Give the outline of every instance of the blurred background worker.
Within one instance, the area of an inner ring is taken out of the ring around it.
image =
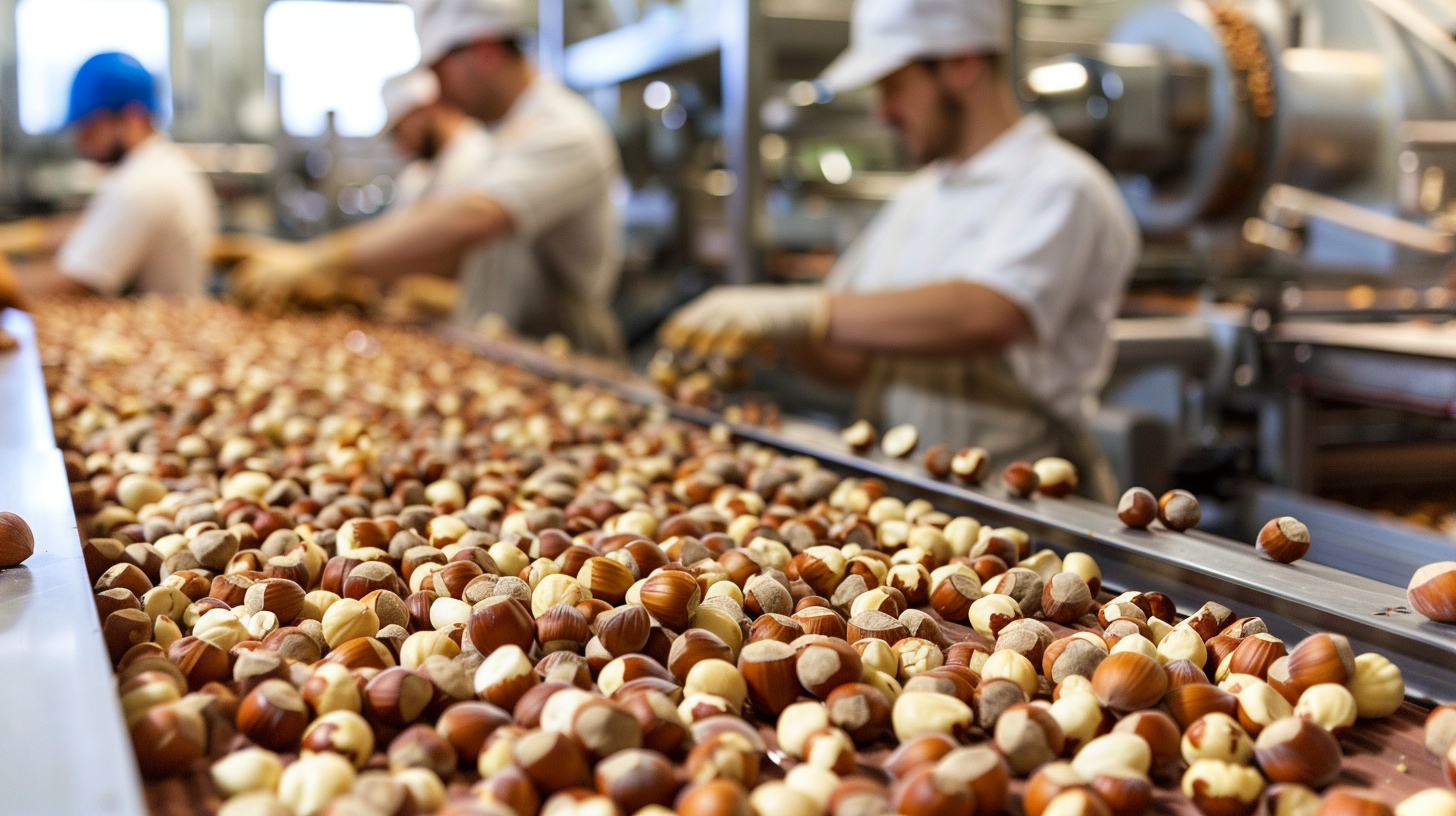
[[[385,81],[382,92],[387,118],[385,129],[398,152],[411,161],[395,180],[395,195],[391,207],[403,210],[429,196],[462,191],[461,187],[480,171],[491,153],[491,138],[485,127],[455,107],[440,100],[439,81],[428,68],[418,68]]]
[[[883,427],[912,422],[927,442],[985,447],[998,462],[1060,454],[1078,465],[1085,493],[1110,502],[1115,495],[1115,479],[1087,425],[1096,395],[1109,375],[1114,348],[1108,331],[1139,250],[1138,230],[1109,174],[1089,157],[1056,136],[1044,116],[1020,114],[1004,62],[1010,35],[1006,0],[860,0],[854,6],[850,48],[827,69],[821,80],[837,93],[877,83],[881,117],[897,131],[914,160],[922,166],[837,264],[823,287],[728,287],[711,291],[676,314],[663,331],[667,343],[711,349],[718,343],[769,340],[789,345],[801,367],[823,380],[862,387],[858,413]]]
[[[406,271],[490,246],[491,262],[462,264],[460,319],[471,324],[488,313],[500,316],[507,326],[529,337],[561,332],[581,351],[606,356],[623,355],[623,336],[610,307],[620,271],[620,221],[610,195],[621,171],[615,138],[598,112],[554,80],[539,75],[515,42],[525,29],[522,0],[417,0],[414,5],[422,65],[431,68],[439,80],[442,98],[489,126],[495,139],[493,155],[459,194],[435,196],[407,210],[372,221],[367,228],[336,232],[288,254],[266,254],[240,267],[235,289],[245,300],[278,301],[297,287],[363,275],[388,284]]]
[[[113,168],[79,215],[32,219],[0,227],[0,251],[42,256],[58,251],[53,264],[44,265],[21,281],[22,291],[33,297],[90,294],[110,296],[147,293],[194,296],[205,295],[211,268],[207,253],[218,228],[217,203],[211,187],[191,160],[154,127],[158,110],[155,80],[135,58],[112,51],[91,57],[78,69],[71,88],[66,124],[80,156]]]

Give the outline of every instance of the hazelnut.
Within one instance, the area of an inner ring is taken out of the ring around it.
[[[1240,723],[1251,736],[1256,737],[1268,726],[1278,720],[1295,715],[1294,708],[1276,691],[1265,682],[1249,683],[1236,694],[1238,709],[1238,719]]]
[[[322,623],[324,638],[330,647],[335,649],[347,641],[357,638],[371,638],[378,634],[381,625],[377,615],[362,602],[352,599],[342,599],[329,606],[323,617]]]
[[[1293,712],[1296,717],[1309,721],[1337,735],[1343,734],[1353,726],[1358,716],[1357,703],[1352,693],[1343,686],[1330,683],[1313,685],[1302,692]]]
[[[339,664],[325,663],[317,666],[310,677],[306,680],[300,690],[304,699],[318,715],[322,716],[330,712],[339,710],[357,712],[362,709],[362,698],[358,687],[348,669]]]
[[[504,710],[490,703],[469,700],[453,703],[441,713],[436,724],[436,729],[453,747],[462,764],[473,762],[479,755],[486,741],[496,729],[511,724],[511,716]]]
[[[1269,816],[1317,816],[1321,802],[1318,793],[1303,784],[1293,783],[1280,783],[1271,786],[1266,790],[1265,801]]]
[[[236,724],[240,732],[259,745],[277,751],[287,751],[295,748],[309,721],[309,711],[298,690],[284,680],[270,679],[264,681],[241,699],[237,713]]]
[[[1279,517],[1268,522],[1261,530],[1257,537],[1256,548],[1261,555],[1278,562],[1288,564],[1303,558],[1308,551],[1311,542],[1308,528],[1302,523],[1291,517]]]
[[[1132,487],[1121,496],[1117,508],[1118,517],[1129,528],[1144,529],[1158,518],[1159,502],[1150,491],[1141,487]]]
[[[862,674],[862,664],[858,651],[841,640],[825,639],[808,644],[797,651],[795,670],[799,683],[806,691],[822,699],[840,685],[859,680]]]
[[[1023,810],[1027,816],[1042,816],[1047,813],[1049,804],[1063,793],[1068,791],[1087,788],[1088,781],[1075,771],[1068,762],[1059,761],[1043,765],[1029,778],[1023,798]]]
[[[1290,682],[1301,691],[1311,686],[1323,683],[1344,684],[1354,675],[1355,671],[1353,652],[1348,641],[1344,636],[1327,633],[1318,633],[1303,640],[1289,653],[1287,667]]]
[[[1063,497],[1075,491],[1078,486],[1078,476],[1075,468],[1070,461],[1057,457],[1048,457],[1037,460],[1033,465],[1033,469],[1038,478],[1039,490],[1043,495],[1054,497]]]
[[[473,678],[473,687],[479,698],[507,710],[512,710],[521,697],[537,685],[538,679],[534,665],[518,645],[506,645],[491,653],[477,669]]]
[[[846,732],[856,744],[863,745],[874,742],[889,732],[891,724],[891,712],[890,703],[879,689],[863,683],[848,683],[835,688],[825,700],[825,706],[832,724]]]
[[[1181,734],[1177,726],[1169,716],[1159,711],[1143,711],[1133,713],[1121,719],[1112,729],[1112,733],[1130,733],[1142,737],[1149,747],[1151,760],[1150,771],[1154,776],[1163,777],[1175,773],[1181,759]]]
[[[536,636],[536,623],[526,605],[514,597],[504,596],[492,596],[481,601],[470,610],[467,625],[467,632],[472,643],[477,651],[488,656],[504,646],[514,646],[524,651],[531,648]]]
[[[34,552],[35,542],[33,533],[25,520],[15,513],[0,511],[0,568],[17,566],[29,558]]]
[[[1071,572],[1062,572],[1055,575],[1045,584],[1041,601],[1041,611],[1048,620],[1063,624],[1068,624],[1083,616],[1092,605],[1092,595],[1089,587],[1082,577]]]
[[[1169,531],[1181,532],[1196,527],[1201,520],[1201,511],[1197,499],[1186,490],[1176,489],[1164,494],[1158,501],[1158,518]]]
[[[1074,675],[1091,679],[1099,665],[1108,657],[1108,648],[1102,639],[1093,634],[1083,632],[1055,641],[1045,649],[1042,664],[1043,675],[1052,683],[1060,683]]]
[[[944,445],[936,445],[926,450],[923,461],[925,469],[934,479],[946,479],[950,474],[953,455],[948,447]]]
[[[580,746],[565,734],[540,730],[527,733],[514,741],[511,752],[512,759],[543,793],[551,793],[574,786],[586,786],[590,784],[591,774],[587,756]]]
[[[994,729],[994,739],[996,746],[1006,758],[1012,773],[1022,777],[1040,766],[1056,759],[1061,754],[1065,744],[1065,737],[1056,720],[1045,709],[1022,703],[1009,706],[996,721]]]
[[[676,812],[689,816],[741,816],[748,813],[747,794],[741,785],[731,780],[718,778],[705,782],[692,785],[683,792],[676,803]]]
[[[908,456],[916,447],[919,441],[918,432],[914,426],[909,424],[902,424],[889,429],[885,434],[881,444],[881,450],[887,456],[898,459]]]
[[[1406,799],[1395,809],[1394,816],[1456,816],[1456,794],[1441,789],[1431,788],[1416,794]]]
[[[1415,572],[1408,586],[1408,600],[1415,610],[1431,620],[1444,623],[1456,623],[1456,562],[1448,561],[1423,566]]]
[[[278,798],[298,816],[308,816],[319,812],[331,800],[350,791],[354,785],[356,775],[354,766],[341,756],[330,752],[305,753],[285,768],[279,780]]]
[[[1187,727],[1181,743],[1181,752],[1185,761],[1191,764],[1204,759],[1210,759],[1239,764],[1247,764],[1253,757],[1254,746],[1252,741],[1239,723],[1225,713],[1211,713],[1200,718]]]
[[[1171,689],[1163,701],[1169,712],[1178,723],[1185,729],[1193,724],[1198,719],[1209,714],[1218,713],[1233,717],[1237,714],[1238,706],[1237,698],[1230,692],[1207,683],[1205,679],[1203,683],[1190,683]]]
[[[755,710],[766,716],[776,716],[796,700],[802,692],[796,673],[796,650],[786,643],[775,640],[763,640],[746,645],[739,654],[738,668],[746,685],[747,695]]]
[[[974,792],[958,778],[939,772],[938,767],[923,767],[911,773],[896,787],[890,810],[904,816],[935,816],[948,813],[969,814],[975,813],[976,801]]]
[[[1092,740],[1104,731],[1109,718],[1093,695],[1089,693],[1064,693],[1060,698],[1053,702],[1048,711],[1062,728],[1068,752],[1073,753]]]
[[[1340,773],[1342,756],[1338,742],[1328,731],[1318,725],[1296,717],[1289,717],[1277,721],[1264,729],[1255,743],[1255,758],[1266,776],[1273,782],[1302,783],[1318,789],[1331,784]]]
[[[1387,717],[1395,713],[1404,702],[1405,686],[1400,669],[1388,659],[1377,653],[1366,653],[1355,657],[1355,674],[1347,683],[1347,687],[1355,699],[1359,718],[1377,719]]]
[[[986,661],[981,670],[982,681],[1002,679],[1009,680],[1017,684],[1027,698],[1034,696],[1039,688],[1039,679],[1032,663],[1024,656],[1017,652],[1009,650],[1003,650],[993,653]]]
[[[983,597],[980,580],[974,573],[968,575],[954,571],[936,583],[932,574],[933,587],[930,591],[930,604],[943,619],[950,621],[966,620],[973,604]]]
[[[1150,745],[1136,733],[1118,732],[1097,737],[1083,746],[1072,760],[1073,769],[1089,780],[1099,775],[1123,773],[1145,778],[1151,770],[1152,756]]]
[[[1029,497],[1039,489],[1040,485],[1039,477],[1032,465],[1026,462],[1018,461],[1010,464],[1003,470],[1002,479],[1008,492],[1014,496],[1025,498]]]
[[[861,419],[841,431],[841,438],[850,449],[857,453],[863,453],[868,450],[874,445],[877,435],[874,428],[868,421]]]
[[[1250,816],[1258,807],[1266,782],[1256,769],[1214,759],[1199,759],[1191,764],[1182,779],[1181,790],[1203,813],[1233,816]]]
[[[421,715],[434,696],[434,687],[430,680],[418,673],[402,667],[392,667],[382,670],[367,682],[362,693],[363,711],[375,722],[394,727],[402,727],[411,723]]]
[[[365,719],[357,713],[346,710],[335,710],[320,716],[307,726],[303,733],[301,746],[302,750],[315,752],[331,751],[348,759],[355,768],[362,769],[373,754],[375,742],[373,730]]]
[[[390,770],[396,772],[410,768],[421,768],[429,770],[438,776],[447,776],[455,770],[457,763],[457,756],[452,745],[433,728],[427,725],[417,724],[404,729],[390,743],[387,754]]]
[[[162,777],[182,772],[207,752],[208,726],[202,711],[210,702],[204,695],[189,695],[180,700],[151,707],[145,711],[131,729],[132,743],[142,774],[149,777]]]
[[[688,628],[693,614],[701,601],[702,590],[697,581],[690,573],[670,570],[657,572],[644,579],[640,591],[640,602],[652,617],[666,626],[678,632]]]
[[[971,485],[980,485],[989,474],[991,463],[989,453],[984,449],[977,447],[963,448],[955,454],[951,461],[951,472],[964,482]]]
[[[973,629],[985,637],[995,638],[1004,627],[1013,621],[1023,617],[1022,607],[1014,599],[1006,595],[990,594],[979,598],[972,603],[968,612],[968,619]]]
[[[1246,674],[1262,679],[1267,677],[1269,667],[1278,659],[1285,656],[1287,652],[1283,642],[1277,638],[1266,633],[1258,633],[1242,639],[1230,654],[1228,660],[1228,673],[1233,674]]]
[[[1166,672],[1157,661],[1136,652],[1123,652],[1110,655],[1098,665],[1092,676],[1094,693],[1102,704],[1117,712],[1128,712],[1154,707],[1168,691],[1168,680]]]
[[[605,759],[596,767],[594,775],[597,791],[610,798],[623,813],[635,813],[648,805],[670,806],[678,788],[674,766],[658,752],[641,749],[627,749],[619,752]]]
[[[892,725],[897,739],[902,743],[922,734],[944,734],[959,739],[968,733],[975,720],[974,714],[969,705],[954,697],[937,693],[923,692],[904,692],[895,699],[892,709]]]
[[[803,758],[804,743],[809,733],[831,726],[828,711],[824,705],[816,701],[805,701],[790,705],[780,714],[776,730],[776,735],[781,749],[791,757]]]
[[[252,791],[273,792],[276,788],[284,766],[276,754],[263,748],[251,747],[230,753],[211,765],[209,772],[214,783],[222,794],[229,798]]]
[[[1424,724],[1424,744],[1431,755],[1438,758],[1443,758],[1451,746],[1456,743],[1456,705],[1437,705],[1428,715]]]

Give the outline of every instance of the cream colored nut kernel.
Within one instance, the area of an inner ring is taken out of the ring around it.
[[[987,637],[995,638],[1001,628],[1011,621],[1019,619],[1023,616],[1019,603],[1009,596],[994,594],[982,596],[971,604],[968,617],[971,626],[979,633]]]
[[[1311,721],[1332,732],[1341,732],[1353,726],[1358,716],[1357,703],[1350,691],[1343,686],[1332,683],[1316,684],[1302,692],[1294,708],[1294,714],[1299,717]]]
[[[411,670],[415,670],[422,666],[429,657],[437,655],[452,658],[460,652],[460,647],[445,631],[417,631],[408,637],[400,647],[400,665]]]
[[[468,624],[472,608],[470,604],[462,600],[448,597],[441,597],[436,599],[430,604],[429,613],[431,625],[437,630],[445,630],[457,624],[464,625]]]
[[[798,759],[803,759],[804,744],[808,735],[831,725],[827,709],[823,704],[813,701],[806,701],[791,704],[780,714],[776,730],[776,735],[781,749],[789,755]]]
[[[342,599],[330,605],[325,613],[322,623],[324,638],[330,648],[337,648],[340,644],[358,637],[373,637],[379,632],[380,622],[375,612],[360,601],[352,599]]]
[[[892,724],[897,740],[904,742],[922,734],[935,733],[950,735],[961,735],[970,728],[974,720],[973,710],[960,699],[935,692],[906,692],[899,695],[892,707]]]
[[[278,787],[279,799],[291,808],[297,816],[311,816],[319,811],[333,798],[348,792],[352,788],[356,773],[353,765],[342,756],[329,752],[305,753],[283,770]]]
[[[886,455],[893,458],[901,458],[910,454],[919,443],[918,431],[913,425],[903,424],[889,429],[885,434],[881,443],[882,452]]]
[[[1203,639],[1191,627],[1180,625],[1172,628],[1157,644],[1157,658],[1164,664],[1177,660],[1186,659],[1198,666],[1203,666],[1207,661],[1207,652]]]
[[[1193,722],[1185,731],[1181,744],[1181,752],[1186,762],[1193,764],[1204,759],[1211,759],[1243,765],[1250,763],[1254,754],[1254,745],[1247,733],[1237,721],[1224,713],[1210,713]]]
[[[1151,748],[1141,736],[1130,733],[1110,733],[1096,738],[1082,746],[1072,761],[1073,769],[1089,780],[1100,774],[1129,773],[1146,778],[1151,766]]]
[[[830,770],[807,763],[794,766],[785,776],[784,782],[791,788],[808,796],[815,801],[822,811],[827,810],[830,799],[841,780],[839,776]]]
[[[427,768],[414,767],[400,769],[392,773],[393,778],[408,789],[412,800],[421,813],[432,813],[444,806],[447,792],[446,787],[435,772]]]
[[[251,791],[262,791],[273,792],[277,788],[283,769],[282,760],[273,752],[259,747],[251,747],[230,753],[211,765],[210,774],[219,791],[227,798]]]
[[[1355,657],[1355,673],[1346,686],[1355,698],[1359,718],[1376,719],[1390,716],[1399,709],[1405,698],[1405,686],[1400,669],[1387,658],[1377,653],[1366,653]]]
[[[944,656],[942,650],[930,641],[915,637],[906,637],[896,642],[892,648],[897,660],[897,678],[903,682],[916,675],[944,665]]]
[[[867,674],[873,670],[894,676],[898,671],[898,659],[894,651],[886,641],[878,638],[868,638],[853,645],[860,653],[863,674]]]
[[[1247,806],[1257,802],[1265,787],[1264,777],[1255,769],[1247,766],[1211,759],[1200,759],[1193,763],[1183,775],[1181,787],[1184,795],[1196,801],[1195,793],[1204,798],[1234,800]]]
[[[1017,684],[1029,700],[1037,693],[1039,682],[1036,670],[1030,660],[1018,652],[1006,649],[995,652],[987,658],[981,672],[982,682],[998,679],[1007,679]]]
[[[1122,638],[1108,650],[1110,654],[1125,652],[1135,652],[1143,655],[1151,659],[1159,659],[1158,648],[1151,640],[1139,634],[1132,634]]]
[[[1456,794],[1442,789],[1432,788],[1413,795],[1402,802],[1395,810],[1395,816],[1456,816]]]
[[[553,574],[542,579],[532,593],[531,606],[533,616],[539,617],[548,609],[554,606],[564,604],[573,606],[580,602],[591,598],[591,594],[576,578],[563,574]]]
[[[741,710],[747,694],[747,687],[744,677],[732,663],[718,659],[706,659],[698,662],[689,670],[684,685],[684,695],[709,694],[725,700],[735,712]]]
[[[950,547],[952,556],[968,556],[979,535],[981,525],[979,521],[973,518],[963,516],[954,518],[944,528],[943,533]]]
[[[748,801],[750,812],[761,816],[822,816],[822,809],[816,800],[806,794],[792,788],[782,781],[770,781],[759,785],[750,793]]]

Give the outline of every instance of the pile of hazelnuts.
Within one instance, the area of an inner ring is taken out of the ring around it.
[[[870,816],[990,816],[1018,806],[1028,816],[1145,814],[1158,783],[1175,783],[1204,814],[1392,813],[1367,792],[1330,786],[1341,773],[1341,735],[1363,718],[1389,717],[1405,701],[1401,671],[1379,654],[1354,654],[1343,636],[1320,633],[1288,647],[1260,621],[1211,602],[1184,618],[1161,593],[1104,593],[1099,566],[1087,554],[1034,551],[1025,533],[894,498],[878,479],[843,478],[812,461],[671,419],[660,411],[481,360],[422,334],[368,327],[338,316],[263,320],[214,304],[55,305],[37,314],[57,439],[64,450],[100,621],[141,772],[151,780],[188,774],[216,793],[225,816],[381,814]],[[1456,814],[1456,795],[1434,790],[1399,805],[1398,816]]]

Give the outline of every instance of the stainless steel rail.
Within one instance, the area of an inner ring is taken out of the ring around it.
[[[1112,508],[1075,497],[1064,499],[1018,499],[996,489],[966,487],[932,479],[920,468],[907,462],[848,454],[833,432],[789,419],[778,432],[750,425],[732,427],[739,436],[788,452],[810,456],[847,475],[878,477],[902,498],[925,497],[943,511],[968,514],[988,523],[1025,529],[1038,544],[1062,552],[1079,549],[1098,560],[1108,586],[1165,592],[1188,614],[1207,600],[1223,603],[1242,615],[1261,615],[1277,635],[1294,641],[1316,631],[1334,631],[1348,636],[1359,650],[1385,653],[1403,669],[1411,697],[1427,702],[1456,702],[1456,626],[1433,623],[1407,610],[1404,589],[1307,560],[1288,566],[1264,560],[1248,545],[1206,534],[1129,530],[1118,520]],[[607,367],[564,362],[522,347],[493,342],[460,330],[447,330],[445,336],[485,357],[516,365],[549,377],[597,387],[633,401],[665,404],[675,416],[705,425],[723,421],[718,414],[667,403],[647,381],[615,374]],[[1316,541],[1325,564],[1355,562],[1380,542]]]
[[[11,310],[3,315],[3,327],[22,342],[20,351],[0,358],[0,510],[14,511],[26,519],[35,534],[36,551],[22,566],[0,571],[0,812],[38,816],[141,816],[145,811],[138,773],[122,716],[82,556],[61,453],[54,446],[32,323],[25,315]]]

